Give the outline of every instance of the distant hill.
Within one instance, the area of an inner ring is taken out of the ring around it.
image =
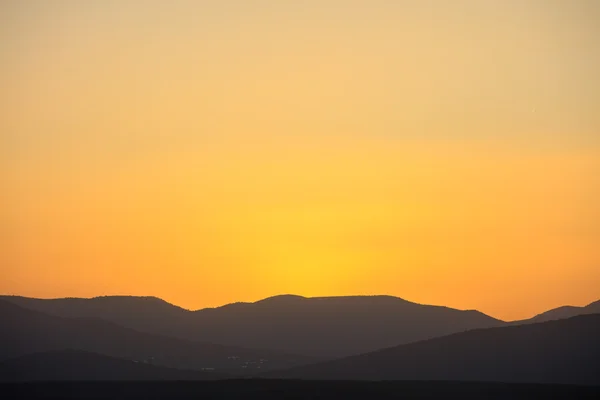
[[[155,297],[117,296],[104,296],[87,299],[77,298],[40,299],[17,296],[0,296],[0,300],[8,301],[22,307],[53,315],[70,318],[98,318],[144,332],[167,334],[177,332],[185,331],[190,320],[190,311],[174,305]]]
[[[23,308],[11,303],[0,300],[0,319],[2,326],[0,333],[0,360],[32,353],[70,349],[77,349],[131,360],[150,361],[156,364],[175,368],[190,369],[214,368],[218,371],[228,371],[236,373],[249,373],[276,368],[289,367],[313,361],[305,357],[279,353],[268,350],[258,350],[191,341],[159,335],[140,332],[95,318],[68,318],[52,316],[36,311]]]
[[[569,319],[506,327],[474,330],[425,341],[395,347],[361,355],[272,373],[269,377],[302,379],[383,380],[434,380],[512,382],[600,385],[600,314],[576,316]]]
[[[88,352],[72,350],[58,351],[32,354],[13,359],[0,362],[0,382],[39,381],[111,381],[170,380],[212,380],[228,378],[227,375],[209,372],[172,369],[148,364],[115,358]]]
[[[196,312],[197,334],[205,340],[218,340],[222,343],[247,347],[268,347],[282,351],[295,351],[302,354],[331,358],[357,354],[382,348],[475,328],[497,326],[502,322],[476,311],[462,311],[444,307],[421,305],[391,296],[361,296],[306,298],[298,296],[277,296],[253,303],[241,303],[213,309],[207,309]]]
[[[77,317],[96,317],[138,330],[182,338],[249,348],[268,348],[283,352],[296,353],[322,358],[332,358],[358,354],[383,348],[477,328],[501,326],[503,322],[474,310],[463,311],[445,307],[416,304],[393,296],[360,296],[307,298],[299,296],[285,295],[268,298],[254,303],[237,303],[216,308],[188,311],[154,298],[122,297],[105,297],[89,299],[68,299],[46,300],[7,296],[3,299],[25,307],[60,316]]]
[[[600,300],[583,307],[571,306],[564,306],[553,309],[537,315],[530,319],[512,322],[511,324],[530,323],[534,323],[555,320],[568,318],[579,315],[595,314],[600,313]]]

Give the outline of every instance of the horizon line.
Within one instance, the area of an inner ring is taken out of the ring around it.
[[[416,305],[447,308],[462,311],[475,311],[502,322],[515,322],[527,320],[543,314],[549,311],[565,307],[571,307],[584,308],[600,300],[600,298],[580,306],[578,305],[565,304],[542,311],[535,314],[528,318],[512,320],[505,320],[486,313],[477,309],[461,309],[443,305],[414,302],[401,297],[388,294],[367,294],[345,295],[317,296],[306,296],[289,293],[283,293],[265,297],[254,301],[235,301],[212,307],[206,307],[195,309],[187,308],[168,301],[160,297],[152,295],[141,295],[119,294],[102,295],[87,297],[72,296],[56,297],[36,297],[17,294],[0,294],[0,299],[6,297],[16,297],[37,300],[91,300],[103,298],[127,298],[150,299],[155,299],[176,308],[189,312],[197,312],[205,310],[216,309],[222,308],[234,305],[249,304],[255,304],[263,302],[267,300],[284,297],[293,297],[307,300],[312,299],[352,298],[367,297],[385,297],[392,298]]]

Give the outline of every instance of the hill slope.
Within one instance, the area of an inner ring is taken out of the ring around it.
[[[266,350],[255,350],[197,342],[140,332],[98,319],[66,318],[47,315],[43,313],[22,308],[12,303],[0,301],[0,319],[2,326],[0,333],[0,360],[32,353],[68,349],[77,349],[126,359],[144,361],[152,358],[156,364],[177,368],[188,369],[214,368],[238,373],[293,366],[311,361],[304,357],[282,354]]]
[[[425,341],[395,347],[361,355],[273,373],[270,377],[310,379],[409,380],[438,380],[547,383],[600,385],[600,313],[535,324],[474,330]]]
[[[321,358],[332,358],[353,355],[395,345],[431,338],[476,328],[499,326],[504,323],[477,311],[463,311],[444,307],[416,304],[393,296],[363,296],[306,298],[298,296],[285,295],[265,299],[254,303],[237,303],[216,308],[199,310],[194,312],[184,310],[153,298],[103,297],[105,298],[43,300],[18,297],[4,297],[4,299],[22,306],[61,316],[97,317],[139,330],[182,338],[249,348],[270,348],[278,351],[303,354]]]
[[[0,381],[7,382],[30,381],[77,381],[109,381],[172,380],[211,380],[227,378],[229,376],[208,372],[172,369],[148,364],[115,358],[87,352],[71,350],[60,351],[32,354],[9,360],[0,363]]]
[[[91,298],[74,298],[40,299],[17,296],[0,296],[0,300],[11,302],[21,307],[42,312],[46,314],[70,318],[96,318],[115,323],[122,326],[145,332],[167,334],[171,331],[183,331],[187,329],[186,325],[189,321],[190,311],[171,304],[161,299],[154,297],[120,296],[106,296]]]
[[[526,323],[534,323],[555,320],[568,318],[580,315],[595,314],[600,313],[600,300],[595,302],[591,303],[586,306],[582,307],[572,306],[565,306],[556,308],[537,315],[528,320],[522,321],[519,322]]]
[[[357,354],[391,346],[481,327],[497,326],[503,323],[476,311],[463,311],[442,307],[415,304],[399,298],[388,296],[366,296],[305,298],[297,296],[278,296],[254,303],[229,305],[221,308],[196,311],[196,326],[200,328],[197,334],[205,340],[218,340],[222,343],[247,347],[269,347],[283,351],[294,349],[299,353],[331,358]]]

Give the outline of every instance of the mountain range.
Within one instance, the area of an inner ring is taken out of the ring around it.
[[[417,304],[393,296],[361,296],[308,298],[290,295],[283,295],[269,298],[253,303],[236,303],[216,308],[188,311],[153,297],[133,297],[113,296],[88,299],[63,299],[47,300],[8,296],[0,299],[31,309],[52,315],[71,318],[97,318],[139,331],[190,340],[249,348],[266,348],[280,352],[297,354],[324,359],[355,355],[383,348],[477,328],[501,326],[505,323],[475,310],[464,311],[445,307]]]
[[[67,318],[45,314],[37,311],[26,309],[6,301],[0,301],[0,318],[3,328],[0,332],[0,360],[35,353],[71,349],[87,351],[126,359],[152,363],[169,367],[200,370],[207,368],[213,368],[220,371],[231,371],[237,374],[248,373],[277,368],[284,368],[316,361],[307,357],[280,353],[270,350],[251,349],[185,340],[166,336],[141,332],[96,318]]]
[[[0,379],[9,380],[17,376],[33,379],[58,379],[62,376],[84,379],[89,374],[111,377],[110,370],[123,371],[120,377],[135,379],[159,379],[195,380],[242,376],[259,376],[264,378],[382,380],[445,380],[556,383],[599,385],[600,355],[600,300],[585,307],[561,307],[522,321],[504,322],[473,310],[465,311],[442,307],[417,304],[392,296],[365,296],[310,298],[283,294],[253,303],[236,303],[217,308],[189,311],[153,297],[108,296],[89,299],[64,299],[46,300],[12,296],[0,296],[0,320],[3,328],[0,332]],[[77,369],[80,363],[88,363],[88,367]]]

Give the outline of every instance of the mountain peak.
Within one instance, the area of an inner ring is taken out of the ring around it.
[[[140,296],[118,295],[108,295],[106,296],[99,296],[88,299],[94,302],[113,302],[122,304],[139,305],[151,305],[160,306],[166,308],[173,308],[181,310],[186,310],[186,309],[168,302],[163,299],[153,296]]]
[[[363,301],[376,301],[380,302],[382,301],[403,302],[407,303],[416,304],[399,297],[388,295],[350,295],[346,296],[337,296],[317,297],[313,297],[310,299],[319,300],[334,300]]]
[[[318,301],[359,301],[371,300],[378,301],[385,301],[404,302],[413,304],[417,304],[395,296],[387,295],[357,295],[335,296],[323,296],[307,297],[291,294],[282,294],[265,298],[254,303],[270,302],[291,301],[311,300]]]
[[[281,295],[277,295],[269,297],[266,298],[255,302],[254,304],[275,303],[275,302],[280,303],[286,302],[285,303],[300,301],[305,300],[308,298],[302,296],[290,294],[283,294]]]

